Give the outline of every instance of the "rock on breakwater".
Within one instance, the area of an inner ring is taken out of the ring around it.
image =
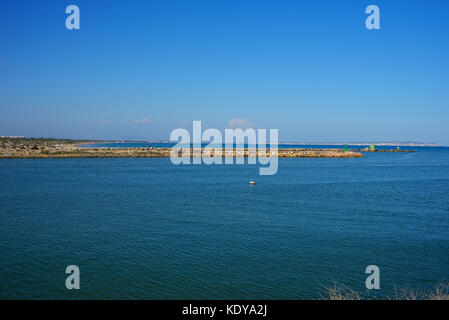
[[[76,144],[56,144],[49,146],[17,147],[18,148],[4,147],[0,146],[0,158],[126,158],[149,157],[170,157],[173,148],[129,148],[83,147]],[[280,158],[354,158],[363,157],[363,153],[351,151],[346,151],[339,149],[315,149],[294,148],[290,149],[284,149],[259,151],[255,151],[244,149],[222,149],[221,153],[223,157],[245,157],[276,156]],[[205,148],[190,149],[190,157],[211,156],[215,156],[216,150]],[[181,150],[173,150],[177,152],[181,155]]]

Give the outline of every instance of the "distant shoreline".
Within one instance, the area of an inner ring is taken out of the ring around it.
[[[406,142],[360,142],[348,143],[324,142],[320,143],[314,142],[315,143],[297,142],[283,142],[278,144],[302,145],[337,145],[339,146],[347,144],[349,146],[366,146],[370,145],[381,146],[389,146],[393,147],[397,146],[402,147],[444,147],[437,144],[431,143]]]
[[[346,144],[349,146],[366,146],[373,145],[377,146],[404,147],[447,147],[449,146],[440,145],[433,143],[404,142],[354,142],[352,143],[328,142],[279,142],[278,145],[295,145],[318,146],[343,146]],[[174,143],[170,141],[150,140],[116,140],[112,141],[102,141],[98,143]],[[208,143],[208,141],[204,141],[201,143]],[[87,142],[82,144],[88,144]]]
[[[374,143],[347,143],[315,142],[311,143],[303,142],[279,142],[278,145],[290,145],[313,146],[343,146],[346,144],[349,146],[366,146],[373,145],[377,146],[402,147],[449,147],[432,143],[396,143],[392,142]],[[147,143],[149,144],[154,143],[169,144],[167,143],[174,143],[170,141],[165,141],[139,140],[135,140],[131,141],[125,140],[113,140],[109,141],[104,140],[93,143],[95,143]],[[88,142],[86,143],[78,143],[81,145],[91,144]],[[202,143],[208,143],[208,141],[202,141]]]
[[[385,141],[381,142],[278,142],[278,145],[299,145],[322,146],[320,145],[329,146],[343,146],[346,144],[349,146],[366,146],[373,145],[377,146],[406,147],[449,147],[445,145],[441,145],[434,143],[427,142],[405,141],[400,142],[398,141],[392,141],[388,142]],[[160,140],[147,140],[143,139],[139,140],[115,139],[108,140],[100,139],[76,139],[54,138],[38,138],[18,136],[0,136],[0,141],[9,139],[44,141],[62,141],[76,143],[80,145],[107,143],[173,143],[172,141]],[[208,143],[208,141],[204,141],[201,143]]]

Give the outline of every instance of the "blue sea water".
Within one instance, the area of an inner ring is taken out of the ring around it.
[[[371,295],[382,297],[393,295],[394,286],[431,288],[441,280],[449,280],[449,148],[429,148],[412,148],[415,153],[367,153],[365,158],[349,159],[279,159],[279,170],[275,176],[258,176],[258,165],[174,165],[166,158],[76,159],[0,159],[0,299],[94,298],[99,299],[122,298],[169,299],[318,299],[335,280],[361,292],[365,292],[366,266],[374,264],[380,267],[381,290]],[[81,290],[65,289],[65,267],[72,264],[77,265],[81,272]],[[255,180],[257,184],[250,187],[248,180]]]

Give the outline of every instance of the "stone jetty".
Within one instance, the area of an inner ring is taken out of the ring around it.
[[[0,138],[0,159],[3,158],[128,158],[151,157],[169,157],[172,152],[182,154],[181,149],[175,150],[171,148],[155,148],[151,147],[143,148],[120,148],[98,147],[86,147],[85,144],[93,144],[97,141],[78,141],[68,140],[46,139],[12,138]],[[228,149],[222,148],[221,153],[222,157],[245,157],[276,156],[280,158],[359,158],[364,157],[363,152],[370,152],[370,150],[361,149],[344,151],[344,149],[330,148],[332,149],[295,148],[259,151],[244,149]],[[214,152],[220,152],[220,149],[200,148],[191,148],[189,156],[193,157],[208,156],[215,156]],[[411,152],[406,150],[376,150],[376,152]]]

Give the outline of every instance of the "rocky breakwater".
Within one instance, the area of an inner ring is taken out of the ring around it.
[[[173,152],[177,152],[180,157],[182,154],[181,150],[172,150],[172,148],[118,148],[96,147],[84,147],[77,144],[68,143],[62,144],[54,143],[56,144],[35,144],[31,146],[18,146],[4,145],[0,146],[0,158],[127,158],[150,157],[169,157]],[[345,151],[341,149],[315,149],[293,148],[291,149],[285,149],[258,151],[243,149],[222,149],[220,154],[224,157],[257,157],[261,156],[272,157],[276,156],[280,158],[356,158],[363,157],[362,153],[351,151]],[[199,148],[195,149],[191,148],[189,156],[193,157],[206,156],[215,156],[216,149],[204,148]]]
[[[224,148],[220,150],[208,148],[192,148],[189,150],[184,150],[184,156],[199,157],[209,156],[211,157],[218,156],[217,152],[221,153],[221,157],[259,157],[263,156],[268,157],[291,158],[355,158],[364,157],[362,153],[351,151],[345,151],[341,149],[309,149],[297,148],[272,150],[268,149],[264,151],[243,149],[226,149]],[[161,148],[154,148],[155,152],[159,152],[165,156],[169,156],[172,152],[179,157],[183,156],[183,152],[181,149]]]

